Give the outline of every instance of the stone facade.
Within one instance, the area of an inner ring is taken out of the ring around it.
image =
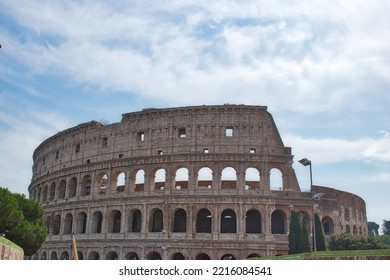
[[[63,259],[72,258],[71,233],[76,235],[80,259],[238,259],[253,256],[270,256],[288,253],[288,231],[291,209],[306,215],[309,229],[311,225],[312,201],[310,192],[301,192],[293,167],[293,156],[290,148],[284,146],[272,116],[264,106],[231,105],[227,104],[219,106],[200,106],[160,109],[145,109],[139,112],[124,114],[120,123],[104,124],[94,121],[82,124],[59,133],[47,139],[36,148],[33,157],[34,162],[32,183],[29,187],[30,197],[42,203],[45,209],[45,221],[49,234],[42,247],[34,257],[40,259]],[[348,231],[358,234],[367,234],[365,202],[355,195],[325,187],[315,187],[325,195],[315,203],[315,211],[320,215],[326,235]]]

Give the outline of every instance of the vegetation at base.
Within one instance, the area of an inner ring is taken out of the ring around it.
[[[252,259],[271,260],[293,260],[316,259],[324,259],[337,258],[360,257],[373,257],[390,256],[390,249],[378,249],[374,250],[355,250],[333,251],[327,251],[313,252],[297,254],[262,258],[254,258]]]
[[[39,249],[46,238],[47,234],[47,228],[42,224],[43,214],[44,212],[42,206],[37,202],[27,198],[23,194],[11,193],[8,189],[0,187],[0,235],[15,243],[23,249],[26,256],[31,256]]]
[[[340,234],[331,236],[329,242],[329,250],[333,251],[344,250],[362,250],[377,249],[381,249],[384,247],[377,238],[370,236],[366,237],[362,236],[353,236],[348,233],[344,233]]]
[[[316,240],[316,247],[317,251],[325,251],[326,249],[325,237],[324,236],[322,224],[321,222],[318,214],[315,214],[315,222]]]

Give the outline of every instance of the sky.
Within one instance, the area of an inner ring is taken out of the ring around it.
[[[150,107],[160,108],[196,105],[242,104],[267,106],[275,121],[285,145],[291,147],[294,155],[294,166],[302,191],[310,186],[309,168],[299,164],[298,160],[305,157],[312,161],[313,183],[354,193],[366,200],[368,220],[382,225],[383,219],[390,220],[390,3],[386,0],[323,1],[199,0],[149,0],[116,1],[79,0],[0,0],[0,186],[25,194],[31,180],[32,156],[34,149],[44,140],[62,130],[93,120],[111,123],[120,122],[123,113],[138,111]]]

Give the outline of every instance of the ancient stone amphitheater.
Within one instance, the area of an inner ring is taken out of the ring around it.
[[[356,234],[367,234],[365,202],[356,195],[325,187],[313,186],[311,192],[301,192],[293,167],[293,156],[290,148],[284,146],[272,116],[264,106],[231,105],[227,104],[218,106],[197,106],[161,109],[148,109],[123,115],[120,123],[104,124],[94,121],[65,130],[49,138],[39,145],[34,152],[33,178],[29,189],[30,197],[42,203],[45,210],[45,222],[49,234],[41,249],[34,255],[33,259],[73,259],[71,233],[75,234],[79,259],[238,259],[256,256],[270,256],[288,253],[288,231],[291,211],[295,210],[307,217],[307,226],[310,233],[312,212],[312,205],[321,218],[325,235],[347,231]],[[324,193],[320,200],[312,200],[313,193]]]

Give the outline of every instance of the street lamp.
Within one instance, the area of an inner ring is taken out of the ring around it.
[[[314,192],[315,193],[311,196],[312,212],[312,225],[313,247],[313,251],[317,252],[317,243],[316,236],[315,221],[314,202],[315,199],[321,199],[319,198],[323,196],[323,193]],[[304,158],[298,161],[300,163],[305,166],[309,166],[310,168],[310,189],[311,193],[313,193],[313,188],[312,171],[312,167],[311,160],[307,159],[308,158]]]

